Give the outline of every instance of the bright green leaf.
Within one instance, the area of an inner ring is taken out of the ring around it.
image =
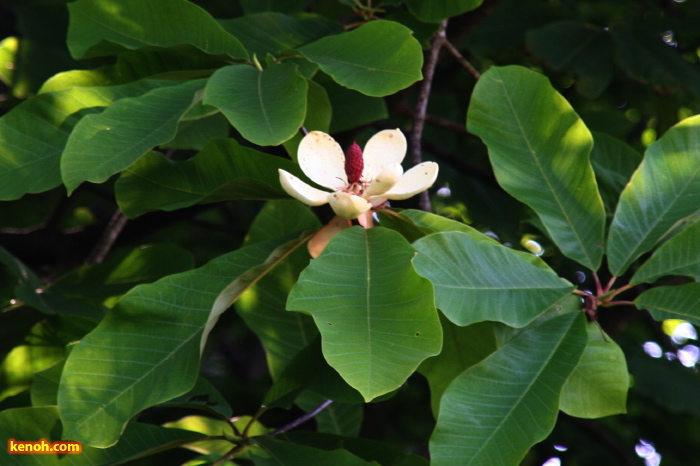
[[[88,334],[72,351],[65,365],[58,394],[58,403],[67,436],[91,445],[105,447],[116,443],[124,426],[135,414],[148,407],[182,395],[194,386],[197,376],[201,349],[206,340],[207,332],[213,325],[211,309],[220,291],[235,278],[264,263],[286,239],[280,238],[241,249],[220,257],[197,269],[167,277],[152,284],[138,286],[123,297],[94,331]]]
[[[224,31],[218,23],[205,10],[191,2],[183,0],[103,0],[96,2],[89,0],[81,0],[68,4],[71,19],[68,35],[68,45],[72,55],[76,58],[87,58],[112,54],[125,49],[136,49],[148,47],[172,47],[182,45],[190,45],[206,53],[214,55],[225,54],[232,58],[248,59],[248,54],[239,41],[233,36]]]
[[[17,199],[27,193],[43,192],[61,184],[60,171],[60,158],[71,131],[84,113],[98,112],[118,99],[140,95],[158,87],[172,85],[172,81],[153,81],[141,81],[119,86],[103,87],[75,87],[56,92],[45,93],[26,101],[14,108],[0,119],[0,144],[4,148],[0,153],[0,199],[4,200]]]
[[[608,247],[607,251],[610,270],[615,276],[620,276],[642,254],[650,250],[667,234],[674,228],[677,222],[700,211],[700,157],[697,157],[697,148],[700,144],[700,115],[682,121],[666,132],[663,137],[649,147],[642,162],[622,194],[610,229]]]
[[[564,255],[596,271],[602,261],[605,214],[589,159],[593,141],[591,134],[582,121],[563,97],[554,90],[547,78],[533,71],[517,66],[493,67],[478,81],[471,99],[467,121],[469,131],[481,137],[489,149],[489,156],[499,183],[509,194],[533,208],[542,221],[547,231]]]
[[[563,387],[559,408],[570,416],[593,419],[626,412],[626,400],[630,382],[625,357],[620,347],[612,340],[606,341],[600,328],[592,323],[587,323],[588,342],[578,364],[570,375]]]
[[[585,319],[581,313],[571,312],[546,321],[540,325],[524,331],[481,362],[465,371],[452,382],[443,395],[436,427],[430,442],[432,465],[475,465],[518,464],[534,444],[544,439],[553,429],[559,409],[559,395],[566,379],[578,362],[586,343]]]
[[[180,120],[193,105],[201,99],[201,92],[206,80],[194,80],[171,86],[157,88],[138,97],[120,99],[100,114],[86,116],[78,123],[68,139],[61,161],[61,172],[64,183],[70,194],[83,181],[102,182],[112,175],[125,169],[153,147],[171,140],[175,137]]]
[[[238,199],[260,199],[289,198],[279,184],[278,168],[282,168],[298,176],[302,176],[298,165],[288,160],[260,152],[241,145],[232,139],[216,139],[208,142],[199,154],[187,161],[179,162],[173,161],[156,152],[149,152],[135,163],[124,171],[115,188],[118,202],[125,215],[133,218],[150,211],[159,209],[169,211],[186,207],[199,203],[207,203]]]
[[[438,22],[451,17],[457,16],[477,8],[482,4],[483,0],[407,0],[406,3],[410,11],[420,20],[424,22]]]
[[[331,366],[368,401],[397,389],[425,358],[437,354],[441,347],[441,329],[433,301],[432,288],[429,282],[415,273],[410,261],[414,254],[413,248],[396,232],[380,228],[366,229],[353,227],[343,231],[334,237],[320,256],[305,269],[289,296],[286,308],[310,313],[322,335],[323,353]]]
[[[680,319],[688,321],[695,325],[700,325],[700,308],[697,303],[700,303],[700,282],[696,282],[678,286],[666,286],[649,289],[637,297],[634,302],[638,309],[647,309],[654,318],[659,321],[667,319]]]
[[[573,285],[550,272],[523,260],[511,250],[501,245],[477,241],[467,234],[460,232],[446,232],[430,235],[413,243],[419,254],[412,260],[417,272],[431,281],[435,289],[436,304],[454,324],[463,326],[482,321],[499,321],[514,327],[523,327],[573,290]]]
[[[423,62],[422,48],[416,39],[412,37],[411,31],[401,24],[386,20],[368,22],[354,30],[341,34],[320,39],[298,49],[306,58],[317,64],[339,84],[359,91],[370,96],[386,96],[405,88],[422,78],[421,70]]]
[[[700,221],[696,220],[693,224],[660,246],[654,253],[637,271],[631,279],[631,283],[636,284],[644,282],[651,283],[662,276],[675,275],[695,276],[700,274],[700,227]]]
[[[218,107],[243,137],[258,145],[277,145],[291,138],[298,131],[304,120],[306,112],[307,81],[297,71],[297,67],[294,63],[285,62],[273,65],[262,71],[247,65],[232,65],[217,70],[210,79],[206,88],[204,103]]]

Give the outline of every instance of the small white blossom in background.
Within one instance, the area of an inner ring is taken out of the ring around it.
[[[354,142],[345,155],[339,144],[328,134],[318,131],[309,132],[300,143],[297,158],[301,169],[313,182],[330,190],[324,191],[311,186],[284,170],[279,170],[281,185],[289,195],[308,205],[316,206],[328,203],[339,217],[350,220],[358,218],[373,208],[381,208],[386,205],[386,200],[401,200],[406,199],[429,188],[434,183],[438,173],[438,165],[433,162],[425,162],[415,166],[404,173],[401,164],[405,156],[407,146],[405,137],[400,129],[382,131],[374,135],[367,143],[363,151]]]

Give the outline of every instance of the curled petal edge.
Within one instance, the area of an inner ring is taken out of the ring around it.
[[[305,204],[312,206],[317,206],[325,204],[328,202],[329,193],[315,188],[302,181],[297,177],[279,168],[280,183],[283,189],[291,196]]]
[[[403,174],[403,170],[400,164],[395,162],[388,165],[371,181],[364,194],[365,197],[380,195],[388,191],[397,184],[397,183],[401,178]]]
[[[372,204],[362,197],[342,192],[334,192],[336,193],[327,194],[327,200],[336,214],[346,219],[352,220],[358,217],[372,208]]]
[[[384,198],[394,200],[401,200],[409,198],[420,192],[424,191],[433,185],[437,177],[439,168],[438,164],[434,162],[424,162],[413,167],[404,173],[400,180],[389,190],[381,195]]]

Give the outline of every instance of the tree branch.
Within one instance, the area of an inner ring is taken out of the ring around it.
[[[422,148],[421,142],[422,134],[424,128],[428,102],[435,70],[440,50],[445,42],[446,34],[447,20],[443,20],[438,31],[432,41],[431,49],[428,55],[423,71],[424,76],[419,93],[418,99],[413,118],[413,126],[409,137],[411,162],[414,166],[420,164],[422,160],[421,152]],[[419,208],[427,212],[431,210],[428,191],[426,190],[419,194]]]
[[[290,423],[286,425],[281,427],[268,435],[269,436],[274,436],[286,432],[311,419],[317,415],[331,404],[334,400],[328,399],[311,411],[296,419]]]
[[[101,263],[109,252],[126,225],[128,218],[122,213],[120,209],[117,209],[111,218],[102,236],[91,252],[86,261],[87,264],[94,264]]]

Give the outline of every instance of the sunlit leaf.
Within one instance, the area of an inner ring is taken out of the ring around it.
[[[626,400],[630,382],[625,357],[620,347],[613,341],[604,339],[601,329],[593,323],[587,324],[588,342],[578,364],[568,378],[562,390],[560,404],[560,409],[569,415],[581,418],[598,418],[626,412]]]
[[[642,254],[653,248],[679,221],[700,211],[700,159],[697,155],[697,148],[700,144],[700,115],[682,121],[670,129],[656,142],[647,149],[644,159],[622,194],[610,230],[607,252],[610,270],[614,275],[619,276]]]
[[[73,56],[77,58],[87,58],[117,53],[124,49],[135,49],[149,47],[169,47],[181,45],[190,45],[206,53],[213,54],[224,54],[233,58],[248,59],[248,54],[240,42],[233,36],[225,32],[206,11],[193,3],[183,0],[103,0],[99,2],[81,0],[68,4],[71,19],[68,37],[68,45]]]
[[[490,68],[478,82],[472,96],[467,119],[468,130],[482,138],[489,150],[489,155],[498,183],[509,193],[535,210],[552,239],[566,256],[596,271],[602,260],[605,213],[589,159],[593,141],[591,133],[566,100],[555,90],[544,76],[522,67],[510,66]]]
[[[297,71],[297,65],[285,61],[261,71],[252,66],[244,65],[234,65],[221,68],[214,73],[207,84],[204,103],[218,107],[237,130],[248,140],[259,145],[277,145],[291,138],[298,131],[304,120],[306,113],[307,82]]]
[[[172,140],[176,134],[179,122],[189,109],[201,99],[201,91],[204,87],[206,80],[194,80],[171,86],[157,88],[138,97],[120,99],[100,114],[88,115],[79,122],[69,137],[61,159],[61,174],[69,194],[83,181],[102,182],[112,175],[126,168],[149,150],[158,145]]]
[[[412,37],[410,30],[401,24],[386,20],[369,22],[354,30],[337,35],[323,38],[298,49],[308,59],[317,64],[339,84],[359,91],[370,96],[383,96],[395,93],[421,79],[421,69],[423,61],[422,48],[416,39]]]
[[[453,323],[462,326],[486,320],[502,322],[513,327],[521,327],[526,325],[564,296],[570,293],[574,287],[568,282],[558,277],[551,271],[541,269],[523,260],[511,250],[503,246],[474,240],[470,235],[460,232],[446,232],[430,235],[413,243],[419,254],[413,259],[417,272],[431,281],[435,289],[436,304]]]
[[[662,276],[675,275],[695,276],[700,274],[700,227],[700,221],[695,221],[693,224],[660,246],[654,253],[637,271],[630,281],[636,284],[644,282],[651,283]]]
[[[678,286],[666,286],[653,288],[644,292],[633,301],[638,308],[648,310],[653,317],[659,321],[667,319],[680,319],[688,321],[696,325],[700,325],[700,308],[698,304],[700,301],[700,282],[696,282]]]
[[[341,232],[333,238],[322,254],[305,269],[289,296],[286,308],[310,313],[322,335],[324,356],[349,384],[360,392],[367,401],[398,388],[417,367],[422,360],[439,352],[442,336],[429,282],[415,273],[410,261],[414,254],[413,248],[396,232],[379,228],[365,230],[360,227],[352,227]]]
[[[452,382],[443,395],[436,427],[430,442],[432,465],[474,465],[519,464],[533,444],[545,439],[553,428],[558,414],[560,392],[567,378],[578,362],[586,344],[585,319],[581,313],[569,312],[522,332],[490,356],[465,371]]]
[[[147,407],[169,400],[185,393],[193,387],[197,378],[200,354],[208,331],[213,326],[212,307],[221,290],[235,278],[264,263],[275,250],[289,238],[283,238],[253,245],[222,256],[197,269],[167,277],[152,284],[138,286],[123,297],[94,331],[84,337],[71,353],[65,366],[58,394],[58,403],[66,435],[88,444],[103,447],[112,445],[117,441],[124,426],[134,415]]]
[[[98,112],[118,99],[137,96],[159,87],[173,85],[172,81],[141,81],[119,86],[101,87],[75,87],[56,92],[45,93],[28,100],[14,108],[0,119],[0,143],[4,149],[0,153],[0,199],[7,200],[16,199],[27,193],[36,193],[56,187],[61,183],[60,170],[60,158],[71,131],[83,114]]]

